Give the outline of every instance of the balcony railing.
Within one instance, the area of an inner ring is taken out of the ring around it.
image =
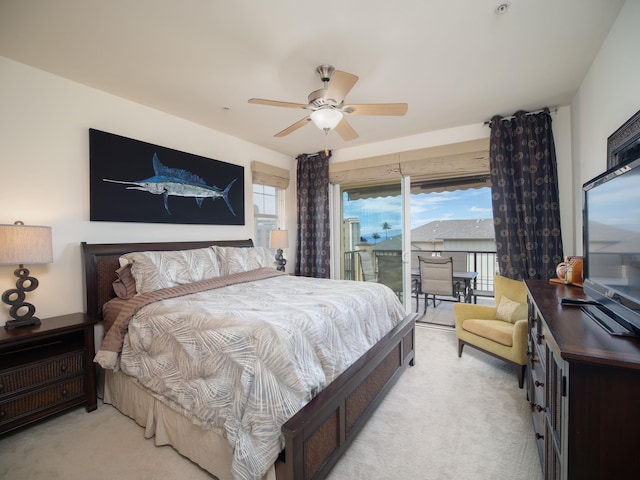
[[[496,252],[474,251],[445,251],[423,250],[411,250],[411,270],[418,272],[418,256],[452,256],[454,260],[454,271],[472,271],[478,274],[473,284],[474,296],[493,297],[494,293],[493,277],[498,273],[497,257]],[[363,280],[357,256],[357,251],[348,251],[344,253],[343,270],[343,278],[353,280]],[[370,250],[374,269],[377,275],[378,269],[377,257],[384,255],[401,255],[399,250]]]

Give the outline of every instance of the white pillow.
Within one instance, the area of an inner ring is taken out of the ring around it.
[[[135,252],[129,253],[120,257],[132,263],[131,272],[136,282],[136,289],[139,294],[190,283],[221,276],[221,271],[217,256],[209,247],[197,249],[174,251],[157,251]]]
[[[228,275],[253,270],[265,267],[276,268],[275,251],[264,247],[230,247],[212,246],[211,248],[217,255],[220,265],[221,275]]]

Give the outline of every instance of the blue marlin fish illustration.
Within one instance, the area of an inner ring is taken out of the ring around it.
[[[157,156],[154,152],[153,161],[154,176],[143,180],[135,181],[126,181],[107,179],[102,180],[107,182],[130,185],[127,189],[147,191],[152,194],[162,194],[166,211],[171,215],[168,205],[168,196],[193,197],[201,208],[204,198],[211,198],[215,201],[216,199],[221,198],[225,201],[229,209],[234,216],[236,215],[228,199],[228,192],[237,179],[233,179],[224,190],[216,186],[208,186],[204,180],[198,176],[185,170],[170,168],[161,163]]]

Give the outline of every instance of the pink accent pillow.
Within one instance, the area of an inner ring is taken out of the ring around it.
[[[134,278],[131,270],[132,264],[129,263],[116,270],[117,279],[112,284],[114,291],[119,298],[128,299],[136,295],[136,287]]]

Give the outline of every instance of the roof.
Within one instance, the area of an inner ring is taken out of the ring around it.
[[[492,240],[495,238],[493,218],[480,219],[444,220],[433,221],[411,230],[411,242],[414,243],[432,242],[438,240]],[[397,250],[401,248],[401,236],[396,236],[374,244],[374,249],[381,250]]]
[[[412,242],[430,242],[436,240],[484,239],[494,239],[495,236],[493,219],[489,218],[485,219],[449,220],[441,220],[433,221],[416,228],[411,231],[411,238]]]

